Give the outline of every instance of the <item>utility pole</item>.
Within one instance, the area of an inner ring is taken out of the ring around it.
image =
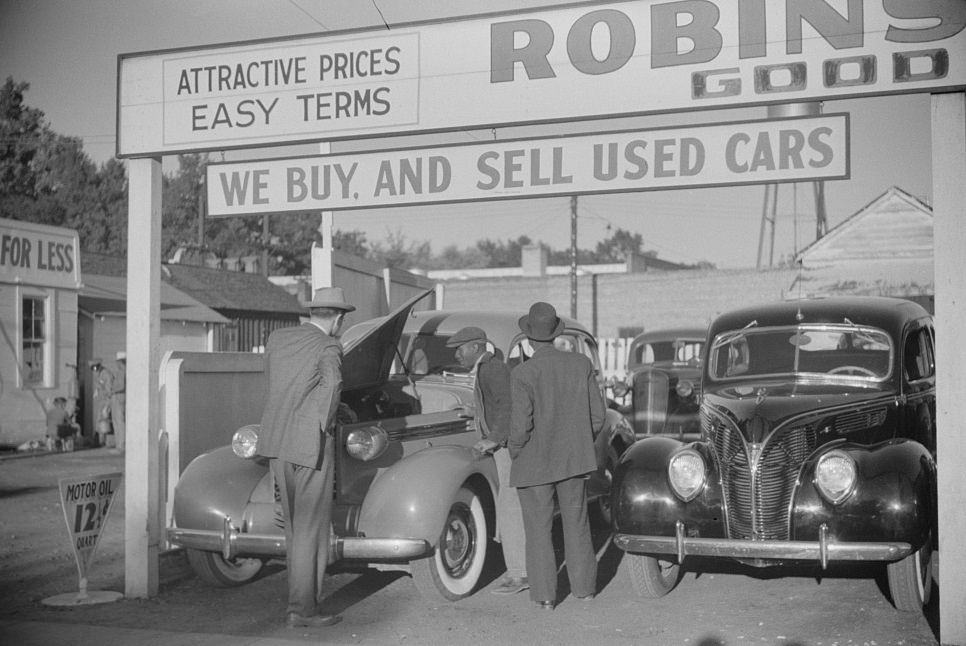
[[[571,302],[570,317],[576,319],[577,315],[577,195],[571,197],[570,203],[571,207],[571,266],[570,270],[571,284]]]

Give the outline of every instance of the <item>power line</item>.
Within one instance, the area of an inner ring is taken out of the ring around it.
[[[295,2],[295,0],[288,0],[291,5],[293,6],[322,28],[322,29],[326,31],[331,31],[326,25],[322,23],[318,20],[310,13]]]

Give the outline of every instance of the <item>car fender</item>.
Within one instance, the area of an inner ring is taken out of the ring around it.
[[[486,490],[478,492],[489,497],[489,503],[484,502],[485,507],[496,498],[499,487],[495,463],[492,456],[464,446],[448,445],[426,448],[403,459],[381,473],[372,483],[361,507],[358,529],[362,535],[372,538],[416,538],[425,540],[433,547],[437,544],[454,495],[463,484],[469,481]]]
[[[612,452],[618,459],[626,449],[634,443],[635,436],[629,422],[618,410],[608,408],[605,412],[605,421],[601,431],[595,438],[595,448],[598,464],[605,465],[608,454]]]
[[[261,460],[242,459],[235,455],[230,446],[224,446],[199,456],[190,462],[182,474],[175,489],[174,500],[174,522],[177,527],[188,529],[222,531],[225,516],[230,517],[236,527],[240,524],[252,494],[268,472],[268,466]]]
[[[936,519],[936,466],[928,449],[915,441],[901,439],[870,446],[864,446],[845,443],[831,445],[810,459],[803,467],[792,516],[792,534],[795,539],[814,541],[822,524],[826,525],[832,539],[842,541],[890,541],[907,542],[917,549],[924,543]],[[854,492],[838,506],[823,499],[814,483],[818,457],[834,449],[847,452],[856,462],[858,477]]]
[[[618,465],[612,490],[611,507],[613,511],[613,526],[616,533],[657,536],[674,536],[677,521],[683,521],[689,535],[704,537],[722,537],[724,527],[719,479],[715,464],[706,445],[698,442],[687,443],[665,436],[653,436],[640,439],[624,452]],[[707,483],[702,493],[689,502],[683,502],[672,490],[667,479],[667,467],[670,456],[687,445],[701,453],[707,466]]]

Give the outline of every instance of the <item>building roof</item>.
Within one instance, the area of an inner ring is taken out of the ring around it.
[[[172,288],[198,305],[206,306],[223,314],[245,312],[287,317],[307,315],[307,311],[299,303],[298,299],[260,274],[249,273],[189,265],[164,263],[162,267],[162,303],[164,303],[166,286]],[[124,279],[127,269],[126,260],[122,257],[83,251],[82,256],[83,280],[86,284],[91,276],[112,277]],[[126,293],[126,283],[122,283],[122,298]]]
[[[307,313],[299,303],[297,298],[259,274],[229,271],[181,264],[165,264],[162,268],[162,276],[163,280],[209,307],[223,312],[227,310],[267,313],[275,315],[303,315]]]
[[[929,205],[894,186],[797,254],[801,270],[787,291],[789,295],[874,295],[908,297],[919,297],[934,294],[933,237],[933,215]]]
[[[82,286],[78,296],[78,307],[91,314],[125,316],[126,312],[126,301],[127,289],[126,278],[117,276],[107,276],[84,273]],[[160,315],[162,320],[169,320],[220,323],[228,323],[228,319],[177,289],[162,282],[160,297]]]
[[[815,264],[848,260],[910,258],[927,259],[931,262],[933,255],[933,216],[930,206],[897,187],[893,186],[885,192],[800,252],[795,260],[802,261],[806,267]]]

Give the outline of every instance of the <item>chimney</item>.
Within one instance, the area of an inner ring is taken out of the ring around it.
[[[522,276],[546,276],[547,254],[546,248],[541,245],[531,245],[522,247],[521,252]]]

